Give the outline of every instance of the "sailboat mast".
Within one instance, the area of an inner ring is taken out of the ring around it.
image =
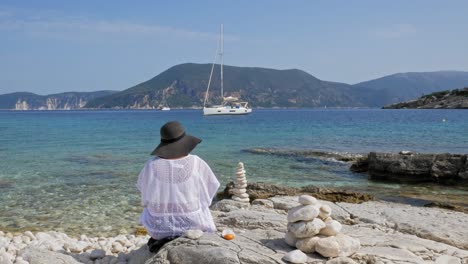
[[[209,90],[215,65],[217,60],[217,56],[221,56],[221,62],[220,64],[221,68],[220,73],[221,71],[221,95],[223,100],[224,100],[223,91],[223,24],[221,24],[221,32],[220,43],[219,43],[215,53],[215,57],[211,68],[209,79],[207,86],[207,89],[205,95],[203,106],[204,109],[208,100],[208,98]]]
[[[207,88],[205,95],[205,97],[203,106],[205,109],[206,103],[208,99],[209,90],[211,82],[214,69],[215,63],[216,63],[216,59],[218,54],[219,46],[216,50],[214,60],[211,69],[208,83]]]
[[[223,84],[223,60],[224,62],[223,53],[224,46],[223,31],[223,24],[221,24],[221,50],[220,54],[221,60],[221,71],[220,69],[221,75],[221,97],[224,101]]]

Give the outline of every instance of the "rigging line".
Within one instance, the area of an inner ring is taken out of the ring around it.
[[[215,53],[215,57],[212,65],[209,79],[205,96],[203,107],[205,108],[206,103],[208,99],[208,94],[213,73],[215,64],[216,62],[219,50],[219,44],[218,46]]]
[[[223,24],[221,24],[221,37],[220,42],[221,50],[220,54],[221,62],[221,97],[224,101],[223,80],[223,69],[224,59],[223,55],[224,49],[224,39],[223,35],[224,31]]]

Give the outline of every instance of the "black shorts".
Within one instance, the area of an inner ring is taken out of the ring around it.
[[[149,251],[153,253],[157,253],[159,250],[161,248],[167,243],[177,238],[177,236],[173,237],[168,237],[158,240],[151,237],[148,241],[147,244],[149,248]]]

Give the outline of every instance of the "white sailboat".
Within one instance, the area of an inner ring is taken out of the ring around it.
[[[240,101],[239,98],[230,96],[224,98],[223,75],[223,50],[224,46],[223,39],[223,25],[221,25],[221,29],[220,46],[216,52],[215,59],[212,66],[210,75],[205,96],[203,108],[203,115],[243,115],[251,113],[252,109],[249,107],[248,102]],[[207,104],[209,93],[210,86],[212,78],[214,67],[216,63],[218,56],[219,56],[221,60],[220,64],[221,94],[223,100],[220,105],[209,105]],[[219,48],[220,50],[219,54],[218,52]]]

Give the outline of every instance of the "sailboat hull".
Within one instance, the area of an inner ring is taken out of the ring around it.
[[[252,109],[248,108],[241,107],[239,108],[228,108],[224,106],[219,106],[221,107],[207,107],[203,108],[203,114],[206,115],[244,115],[248,114],[252,112]]]

